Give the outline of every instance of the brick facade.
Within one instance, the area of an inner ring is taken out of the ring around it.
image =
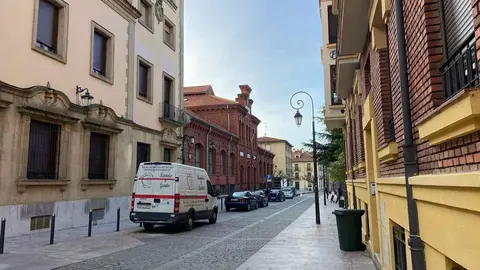
[[[206,159],[207,155],[206,148],[213,142],[215,146],[215,173],[210,175],[213,185],[234,185],[234,190],[255,189],[261,188],[266,181],[267,175],[273,173],[273,160],[274,154],[261,148],[257,144],[257,128],[260,120],[248,112],[254,102],[249,98],[251,90],[246,84],[239,87],[241,92],[235,101],[216,97],[210,87],[210,91],[189,93],[188,88],[185,92],[185,106],[191,111],[192,121],[186,128],[186,134],[195,138],[195,144],[200,144],[202,149],[202,159],[201,166],[208,170]],[[234,174],[229,176],[227,168],[227,175],[221,175],[220,164],[221,154],[224,150],[228,156],[233,155],[234,163]],[[184,152],[191,153],[192,157],[188,164],[194,165],[194,150]]]
[[[445,101],[440,67],[446,60],[442,35],[442,24],[439,0],[423,0],[421,1],[404,1],[404,10],[407,52],[407,61],[409,80],[410,100],[414,140],[417,151],[419,174],[425,174],[474,171],[479,169],[480,155],[480,131],[437,145],[430,145],[428,141],[419,139],[418,128],[420,121],[428,115]],[[400,176],[404,174],[403,161],[403,122],[397,41],[396,32],[395,11],[392,0],[391,7],[391,13],[386,25],[387,30],[388,48],[376,50],[372,50],[371,43],[367,43],[364,51],[361,56],[360,68],[362,100],[366,97],[369,92],[373,95],[374,119],[377,130],[378,140],[378,150],[386,147],[390,141],[389,127],[388,123],[393,116],[395,135],[395,141],[398,146],[398,156],[395,160],[387,162],[380,162],[380,177]],[[472,7],[476,32],[477,57],[480,57],[480,33],[478,29],[480,25],[480,18],[479,14],[480,0],[472,0]],[[356,129],[354,141],[356,150],[354,154],[355,165],[362,160],[362,154],[358,147],[363,147],[363,138],[360,140]],[[360,178],[360,173],[356,172],[356,178]],[[354,119],[356,125],[359,119]],[[350,162],[347,156],[347,164]]]

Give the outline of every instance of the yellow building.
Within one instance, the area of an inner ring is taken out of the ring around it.
[[[258,142],[259,146],[275,154],[273,163],[274,167],[273,174],[274,177],[281,175],[286,176],[287,179],[291,180],[293,175],[292,172],[292,145],[286,140],[277,138],[267,137],[259,137]]]
[[[296,188],[300,190],[308,190],[308,188],[313,188],[313,154],[309,152],[305,152],[303,149],[293,150],[293,156],[292,160],[293,168],[293,181]]]
[[[3,0],[0,4],[0,60],[0,179],[0,217],[7,219],[6,237],[42,231],[50,226],[50,215],[56,213],[56,229],[62,229],[87,225],[89,209],[93,211],[93,218],[96,223],[115,222],[117,206],[121,208],[122,219],[128,218],[133,179],[139,163],[145,161],[180,161],[180,147],[182,143],[183,107],[182,73],[183,67],[183,1],[121,0],[74,1],[68,0]]]
[[[424,269],[449,270],[480,269],[480,234],[475,229],[480,223],[480,131],[479,113],[480,103],[478,85],[479,78],[477,57],[480,52],[478,21],[479,0],[470,0],[442,1],[403,1],[404,10],[396,10],[392,0],[332,0],[333,13],[338,14],[338,32],[336,68],[336,92],[339,98],[345,99],[345,134],[349,207],[364,209],[362,231],[364,240],[373,259],[381,269]],[[406,172],[409,182],[406,186]]]

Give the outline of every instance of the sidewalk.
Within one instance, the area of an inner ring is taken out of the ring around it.
[[[320,209],[321,225],[315,225],[315,205],[311,206],[307,211],[236,269],[240,270],[253,269],[257,270],[268,269],[306,269],[331,270],[335,269],[340,270],[376,270],[375,266],[366,252],[344,252],[339,249],[335,216],[331,213],[337,208],[337,205],[327,202],[327,206],[323,206],[323,202],[321,202]]]
[[[7,238],[5,240],[5,250],[4,254],[0,254],[0,270],[29,270],[33,269],[38,270],[47,270],[73,263],[127,249],[143,244],[142,242],[128,235],[132,231],[142,230],[139,225],[133,223],[128,220],[123,220],[120,225],[120,232],[116,232],[116,223],[110,223],[92,226],[92,236],[87,238],[88,227],[84,227],[55,231],[55,244],[49,245],[50,232],[44,232],[30,235]]]

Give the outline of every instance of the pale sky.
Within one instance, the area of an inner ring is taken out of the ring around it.
[[[295,92],[301,90],[309,92],[314,99],[317,116],[324,103],[323,92],[323,69],[321,64],[320,51],[322,40],[318,0],[185,0],[185,86],[211,84],[216,95],[234,100],[239,90],[238,85],[247,84],[252,88],[253,114],[261,120],[258,130],[259,137],[265,135],[265,123],[267,127],[267,136],[286,139],[295,147],[301,147],[301,143],[312,139],[311,124],[312,115],[310,101],[307,96],[301,96],[306,102],[305,107],[300,111],[304,117],[302,126],[297,128],[293,116],[296,112],[289,104],[290,97]],[[323,129],[322,124],[316,124],[317,131]]]

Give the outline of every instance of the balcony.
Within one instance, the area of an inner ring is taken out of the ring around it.
[[[472,36],[466,40],[458,50],[452,54],[448,60],[442,65],[441,70],[443,81],[445,88],[445,98],[448,99],[452,97],[463,89],[475,87],[479,85],[479,73],[477,63],[475,40],[474,33]]]
[[[183,125],[184,121],[185,115],[184,111],[166,102],[162,102],[159,104],[160,110],[159,115],[159,121],[162,123],[169,123],[176,126],[180,126]]]

